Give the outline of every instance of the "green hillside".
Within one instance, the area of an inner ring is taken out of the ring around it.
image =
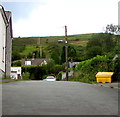
[[[63,36],[49,36],[47,37],[22,37],[14,38],[13,41],[13,60],[17,60],[18,59],[27,57],[29,58],[33,56],[33,53],[36,53],[36,55],[38,54],[40,50],[40,45],[39,47],[40,43],[42,47],[42,51],[43,57],[49,58],[50,56],[51,58],[51,52],[55,49],[63,50],[62,49],[64,45],[64,41],[63,43],[58,43],[58,40],[65,40],[65,37]],[[78,35],[69,35],[68,38],[69,44],[75,46],[77,48],[79,46],[86,46],[87,43],[90,38],[91,40],[92,34],[80,34]],[[38,57],[40,56],[35,56]]]
[[[13,41],[13,47],[16,46],[20,46],[23,45],[21,46],[26,45],[37,45],[39,41],[39,38],[42,44],[46,44],[48,42],[57,42],[59,40],[65,40],[65,37],[63,36],[50,36],[48,37],[24,37],[26,38],[23,37],[19,38],[21,37],[17,38],[14,38]],[[70,43],[74,44],[79,44],[82,45],[81,41],[82,42],[85,42],[89,40],[87,39],[91,39],[92,34],[82,34],[78,35],[72,35],[68,36],[69,43],[72,44]],[[76,42],[77,40],[77,43]]]

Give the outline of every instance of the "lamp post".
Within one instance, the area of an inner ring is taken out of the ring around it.
[[[66,65],[66,79],[68,82],[68,45],[67,32],[67,26],[65,26],[65,53]]]

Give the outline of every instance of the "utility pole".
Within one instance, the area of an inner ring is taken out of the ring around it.
[[[41,40],[39,36],[39,42],[40,54],[40,58],[42,58],[42,45],[40,40]]]
[[[66,64],[66,79],[68,82],[68,45],[67,32],[67,26],[65,26],[65,52]]]

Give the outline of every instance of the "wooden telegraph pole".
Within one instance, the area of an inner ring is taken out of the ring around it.
[[[40,58],[42,58],[42,49],[41,38],[39,36],[39,42],[38,43],[40,50]]]
[[[66,64],[66,79],[68,82],[68,45],[67,32],[67,26],[65,26],[65,52]]]

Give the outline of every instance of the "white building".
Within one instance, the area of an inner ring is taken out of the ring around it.
[[[72,68],[77,66],[80,62],[69,62],[69,68]]]
[[[2,77],[5,72],[5,53],[6,39],[6,28],[8,24],[7,18],[4,11],[0,5],[0,77]]]
[[[120,27],[120,0],[118,3],[118,24]]]
[[[21,67],[11,67],[11,78],[14,79],[22,79],[21,71]]]
[[[5,76],[10,76],[11,59],[12,47],[12,23],[11,16],[11,12],[7,11],[5,11],[3,7],[0,5],[0,78],[4,77]]]

